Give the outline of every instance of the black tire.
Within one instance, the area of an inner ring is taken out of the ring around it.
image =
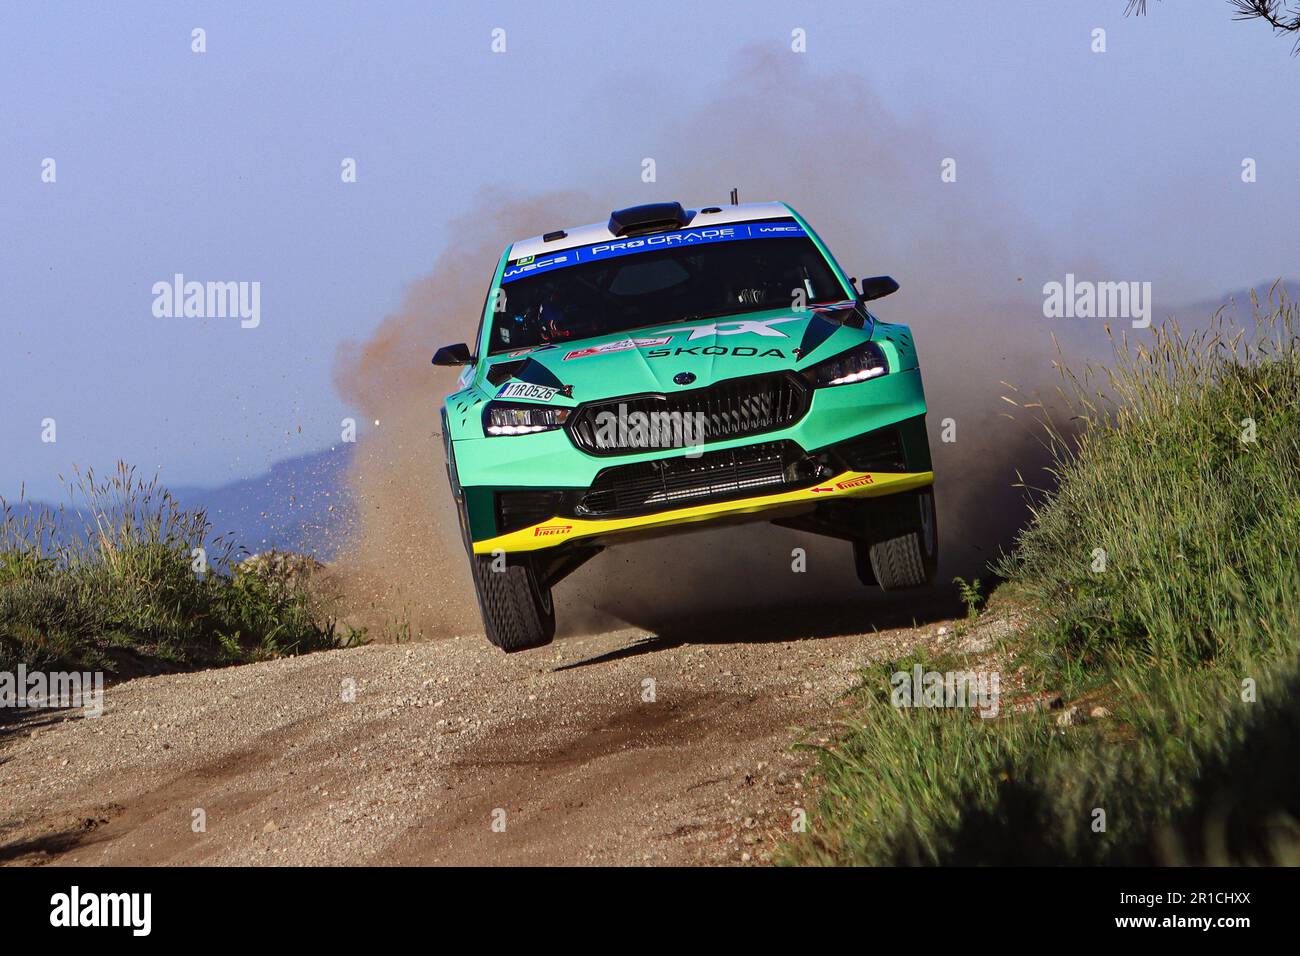
[[[865,583],[876,584],[886,591],[926,586],[933,580],[937,565],[938,541],[933,490],[928,489],[902,493],[877,500],[867,518],[867,539],[854,542],[855,562],[859,577]]]
[[[507,653],[547,645],[554,639],[555,616],[551,588],[542,586],[531,559],[525,554],[521,560],[509,561],[490,555],[475,555],[473,551],[466,504],[457,479],[454,452],[448,449],[448,471],[463,543],[469,560],[477,599],[487,639]]]
[[[554,606],[550,587],[543,587],[530,560],[511,562],[488,555],[471,555],[472,569],[486,634],[491,643],[509,653],[547,645],[553,640],[555,629]]]

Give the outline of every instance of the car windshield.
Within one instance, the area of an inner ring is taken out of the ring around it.
[[[540,257],[524,257],[507,262],[487,350],[494,354],[681,321],[769,309],[845,300],[847,292],[811,238],[793,219],[673,232],[582,247]]]

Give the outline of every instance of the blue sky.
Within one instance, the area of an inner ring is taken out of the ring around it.
[[[736,61],[762,49],[789,56],[792,28],[808,34],[800,68],[822,77],[855,76],[886,104],[902,127],[924,128],[941,150],[974,160],[1054,264],[1100,260],[1159,284],[1167,301],[1199,299],[1299,270],[1300,131],[1291,45],[1257,23],[1233,23],[1227,2],[1156,3],[1146,18],[1123,18],[1124,1],[857,3],[498,4],[474,3],[336,5],[7,3],[0,15],[0,494],[50,496],[73,463],[103,467],[121,457],[177,485],[215,485],[258,473],[273,461],[335,444],[346,408],[330,382],[337,345],[367,335],[456,237],[447,226],[486,187],[524,195],[567,187],[612,194],[603,209],[575,209],[572,224],[599,219],[609,207],[653,199],[718,200],[744,172],[744,157],[729,154],[723,117],[716,149],[728,173],[713,196],[674,195],[671,167],[650,192],[639,180],[641,157],[670,154],[676,117],[693,115],[735,79]],[[193,279],[260,281],[263,323],[249,330],[230,319],[166,319],[153,316],[151,285],[180,272]],[[1255,157],[1260,181],[1241,184],[1240,162]],[[340,182],[342,158],[357,159],[358,182]],[[1094,27],[1107,29],[1107,53],[1088,49]],[[491,30],[506,30],[506,54],[491,53]],[[207,53],[190,51],[194,27],[206,29]],[[57,183],[40,181],[45,157],[57,162]],[[57,421],[57,442],[40,441],[45,418]],[[833,141],[807,144],[837,163]],[[486,278],[493,263],[473,260],[465,268]]]

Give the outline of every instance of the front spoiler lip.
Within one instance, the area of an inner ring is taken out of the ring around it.
[[[575,541],[622,532],[698,522],[729,515],[751,513],[798,504],[845,498],[877,497],[928,486],[933,483],[933,472],[869,472],[845,471],[811,487],[792,491],[674,509],[645,515],[597,519],[557,517],[502,535],[474,542],[474,554],[510,553],[546,550]]]

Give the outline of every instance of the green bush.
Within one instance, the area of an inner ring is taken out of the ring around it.
[[[18,512],[6,503],[0,523],[0,670],[13,670],[20,662],[32,667],[92,667],[114,671],[126,660],[148,669],[222,664],[338,646],[334,625],[313,600],[306,576],[278,582],[234,563],[240,555],[229,541],[213,536],[204,512],[184,509],[155,480],[144,482],[123,464],[112,475],[101,481],[92,472],[78,473],[71,487],[72,509]]]
[[[1032,610],[1036,625],[1007,648],[1027,672],[1029,684],[1105,701],[1112,716],[1080,726],[1060,726],[1049,711],[981,719],[964,710],[892,708],[882,688],[896,663],[866,677],[844,736],[819,754],[820,792],[810,832],[788,841],[786,862],[971,864],[1300,863],[1300,778],[1290,771],[1300,743],[1300,355],[1297,305],[1280,298],[1257,310],[1250,335],[1215,317],[1204,331],[1185,335],[1171,322],[1143,346],[1118,340],[1112,366],[1063,373],[1062,397],[1070,411],[1071,432],[1046,420],[1057,488],[1038,504],[1014,551],[996,569]],[[975,669],[958,661],[935,669]]]
[[[1094,661],[1113,652],[1183,662],[1216,660],[1225,654],[1273,654],[1293,643],[1300,609],[1296,572],[1300,565],[1300,354],[1293,347],[1300,329],[1295,304],[1282,302],[1261,320],[1255,342],[1215,321],[1207,331],[1184,337],[1173,326],[1157,331],[1153,346],[1117,349],[1117,364],[1104,371],[1105,390],[1094,390],[1097,369],[1066,378],[1065,397],[1084,427],[1075,449],[1048,425],[1057,453],[1057,489],[999,570],[1040,598],[1062,655]],[[1105,551],[1105,571],[1093,571],[1094,549]]]

